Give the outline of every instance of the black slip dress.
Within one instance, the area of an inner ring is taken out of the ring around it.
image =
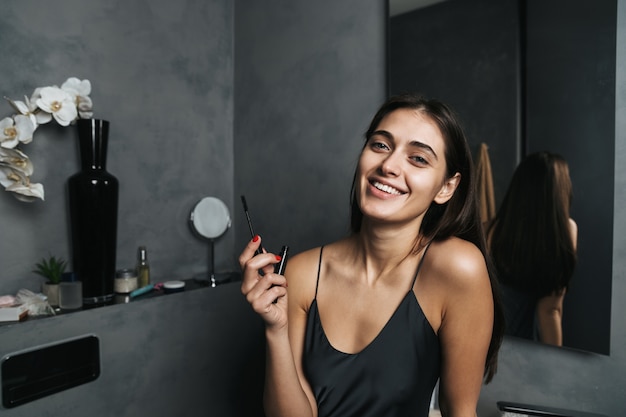
[[[336,350],[327,339],[320,319],[317,304],[317,295],[323,251],[321,247],[315,296],[311,304],[307,320],[303,358],[304,371],[314,393],[318,407],[318,417],[427,417],[433,390],[440,373],[440,347],[438,338],[424,314],[412,290],[428,248],[424,252],[416,271],[411,287],[391,317],[373,341],[358,353],[349,354]]]

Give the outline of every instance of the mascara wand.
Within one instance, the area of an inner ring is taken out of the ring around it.
[[[249,228],[252,237],[254,238],[256,235],[254,231],[248,209],[248,206],[244,195],[241,195],[241,199]],[[256,255],[263,253],[263,248],[261,244],[256,251]]]

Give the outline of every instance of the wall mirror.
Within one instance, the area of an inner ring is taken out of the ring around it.
[[[497,204],[501,201],[511,176],[519,160],[527,153],[544,150],[561,154],[569,163],[574,192],[572,215],[578,225],[578,264],[565,300],[563,318],[563,340],[566,347],[609,355],[612,269],[615,120],[615,89],[616,1],[567,0],[389,0],[388,53],[388,94],[416,91],[441,99],[457,110],[465,126],[474,153],[482,142],[488,145]]]

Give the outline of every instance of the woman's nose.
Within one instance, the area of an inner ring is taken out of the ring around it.
[[[400,167],[401,161],[399,155],[395,152],[390,152],[387,156],[382,162],[380,168],[383,175],[398,176],[400,172]]]

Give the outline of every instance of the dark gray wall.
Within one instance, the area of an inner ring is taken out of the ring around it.
[[[117,267],[134,267],[138,245],[146,245],[154,279],[159,281],[174,277],[187,277],[207,269],[208,244],[194,238],[187,227],[188,212],[196,201],[206,195],[219,196],[231,207],[233,198],[232,186],[234,172],[232,127],[233,117],[233,7],[229,0],[138,1],[91,1],[88,8],[81,0],[62,0],[52,6],[42,0],[5,3],[0,19],[0,54],[5,57],[0,68],[0,95],[20,100],[38,87],[63,83],[70,75],[91,80],[94,116],[111,122],[107,168],[120,182]],[[69,259],[65,193],[66,179],[79,169],[75,128],[50,124],[41,126],[35,133],[33,142],[22,147],[36,166],[32,181],[44,183],[46,200],[28,204],[19,202],[10,194],[0,190],[0,266],[0,294],[14,293],[21,288],[37,288],[42,279],[31,272],[33,263],[50,253]],[[216,244],[218,269],[232,269],[233,235],[232,231]],[[0,118],[14,113],[7,103],[0,103]]]
[[[300,0],[281,2],[238,0],[235,4],[236,11],[235,86],[235,185],[236,195],[245,194],[257,234],[261,235],[268,250],[278,251],[282,245],[289,245],[294,253],[346,235],[348,229],[349,193],[354,169],[369,120],[385,96],[384,82],[385,78],[385,19],[385,2],[375,0],[311,1]],[[242,248],[250,238],[244,219],[243,209],[236,210],[238,242]]]

